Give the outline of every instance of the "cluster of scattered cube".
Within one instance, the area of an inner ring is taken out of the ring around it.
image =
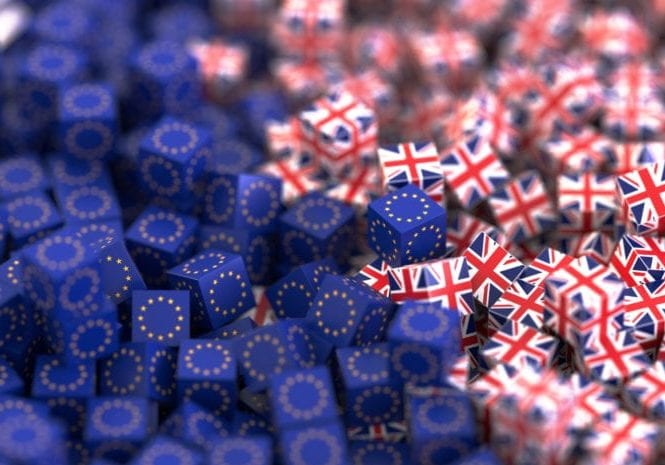
[[[0,463],[20,465],[403,465],[453,464],[650,465],[661,463],[665,394],[665,84],[659,74],[665,54],[660,31],[665,22],[665,5],[656,0],[619,8],[574,1],[396,0],[359,0],[63,1],[11,0],[0,4]]]

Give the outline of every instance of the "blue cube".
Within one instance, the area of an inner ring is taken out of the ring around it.
[[[389,299],[354,279],[336,275],[328,274],[323,278],[320,288],[307,313],[306,319],[313,333],[328,341],[336,347],[343,347],[353,345],[366,345],[382,341],[395,306]]]
[[[211,153],[211,139],[208,132],[190,123],[169,116],[165,116],[152,126],[145,134],[140,143],[137,164],[144,190],[153,198],[165,198],[177,205],[181,205],[183,209],[189,209],[194,205],[195,199],[191,192],[195,183],[203,174]]]
[[[208,464],[213,465],[269,465],[273,464],[273,449],[271,437],[257,435],[244,437],[236,436],[231,436],[226,438],[218,443],[210,450]]]
[[[208,225],[200,228],[198,240],[198,249],[201,251],[209,249],[216,249],[237,254],[242,257],[247,269],[248,276],[253,284],[266,284],[271,282],[274,274],[274,268],[277,257],[277,251],[274,245],[277,240],[276,234],[252,229],[228,228]]]
[[[272,377],[269,390],[272,408],[273,425],[280,431],[290,428],[326,423],[337,419],[337,407],[334,389],[328,368],[323,366],[319,366],[314,368],[285,371]]]
[[[132,342],[157,342],[172,346],[178,346],[180,342],[190,337],[190,297],[188,291],[179,291],[169,290],[165,291],[153,290],[132,291]]]
[[[98,254],[99,244],[110,242],[117,240],[122,240],[124,236],[122,224],[118,219],[113,221],[95,223],[85,223],[74,225],[72,229],[75,230],[75,236],[88,246],[93,248]]]
[[[124,343],[106,358],[99,361],[99,391],[100,395],[119,396],[136,396],[145,397],[163,404],[170,404],[174,402],[176,397],[175,373],[177,362],[177,352],[175,348],[155,342],[143,342],[139,343]]]
[[[389,349],[388,344],[383,343],[360,348],[354,347],[336,349],[336,361],[340,373],[341,395],[344,407],[344,417],[346,425],[356,427],[403,420],[402,387],[390,375]]]
[[[200,336],[203,339],[230,339],[241,336],[248,333],[256,327],[256,325],[250,317],[243,317],[219,328],[213,330]]]
[[[58,210],[49,197],[42,193],[33,193],[25,196],[14,198],[5,203],[4,207],[7,217],[8,230],[13,249],[17,249],[43,238],[49,233],[62,225],[63,220]]]
[[[102,458],[124,463],[138,451],[140,447],[148,441],[157,428],[158,412],[155,404],[146,398],[134,397],[101,396],[89,399],[87,406],[87,416],[83,436],[84,442],[91,452],[94,458]]]
[[[154,206],[150,206],[143,211],[126,232],[125,236],[128,249],[140,271],[146,283],[151,287],[164,286],[167,282],[165,271],[180,263],[192,254],[196,239],[195,235],[198,224],[197,220],[190,216]]]
[[[213,132],[213,155],[210,160],[209,171],[213,173],[222,174],[231,174],[238,175],[242,173],[249,173],[253,171],[265,160],[265,156],[262,151],[242,140],[237,138],[233,135],[222,138]]]
[[[304,318],[319,290],[323,277],[327,274],[339,273],[339,269],[332,258],[328,258],[300,265],[266,289],[266,295],[278,318]]]
[[[354,464],[359,465],[399,465],[409,463],[410,452],[407,444],[403,443],[392,443],[380,441],[354,441],[350,443],[349,452]]]
[[[258,174],[242,174],[236,175],[210,174],[204,197],[203,223],[224,226],[231,228],[248,228],[263,231],[276,231],[278,223],[278,219],[281,212],[281,201],[282,183],[280,179]]]
[[[475,413],[471,400],[465,393],[452,389],[446,389],[436,392],[408,393],[406,400],[408,416],[409,438],[412,454],[413,463],[428,463],[447,464],[452,463],[475,450],[478,446]]]
[[[160,428],[161,432],[177,439],[190,446],[199,448],[208,451],[217,443],[227,437],[231,432],[231,425],[222,418],[206,409],[194,402],[185,400],[179,404],[178,408],[163,422]]]
[[[106,161],[113,155],[117,134],[119,130],[115,94],[111,86],[99,83],[76,83],[62,89],[59,97],[58,120],[58,139],[61,151],[70,157],[87,160],[102,160]]]
[[[449,372],[457,357],[461,352],[461,334],[459,313],[436,304],[411,301],[407,301],[399,307],[389,329],[387,338],[389,343],[392,376],[403,384],[426,385],[436,385],[442,383],[445,375]]]
[[[151,440],[139,453],[135,455],[129,463],[131,465],[162,465],[166,464],[183,465],[203,465],[207,463],[202,453],[196,450],[186,446],[174,439],[159,435]]]
[[[112,179],[109,171],[104,162],[100,160],[88,159],[76,159],[59,153],[49,155],[48,162],[52,179],[56,181],[62,187],[76,188],[91,185],[97,185],[112,186]]]
[[[22,196],[28,193],[43,193],[49,186],[49,181],[45,171],[39,159],[34,154],[25,154],[10,157],[0,161],[0,200],[4,201],[11,198]]]
[[[40,318],[28,303],[22,295],[22,290],[11,281],[6,281],[0,277],[0,356],[5,358],[13,364],[24,359],[32,341],[39,337],[40,330],[38,326]],[[10,260],[6,268],[13,268],[12,262],[19,260]],[[13,270],[8,272],[12,278],[15,272]],[[15,279],[19,281],[20,277]]]
[[[9,362],[2,358],[0,358],[0,395],[22,395],[24,390],[24,382],[20,375],[13,369]]]
[[[78,4],[72,4],[66,1],[55,1],[41,7],[35,16],[31,33],[45,42],[66,44],[74,46],[89,47],[90,38],[95,35],[97,23],[93,14],[92,8],[88,8],[84,3]]]
[[[118,203],[115,191],[112,185],[97,185],[93,184],[74,188],[61,186],[56,184],[54,190],[55,196],[63,216],[68,225],[95,222],[119,221],[121,217],[121,209]]]
[[[233,423],[233,431],[235,435],[242,436],[254,436],[259,435],[266,436],[270,436],[274,435],[275,431],[271,421],[262,416],[252,412],[247,412],[240,410],[235,415]]]
[[[117,304],[124,302],[131,298],[132,292],[136,290],[145,290],[146,286],[138,269],[125,245],[122,235],[119,237],[113,237],[95,243],[94,247],[97,253],[102,275],[102,283],[105,293],[111,300]]]
[[[195,256],[181,264],[169,270],[167,274],[169,281],[174,289],[188,290],[192,298],[192,321],[196,330],[200,332],[216,329],[231,322],[256,305],[251,288],[251,284],[245,267],[242,258],[236,254],[212,250],[208,250]]]
[[[446,225],[447,219],[446,210],[438,204],[416,186],[410,184],[373,201],[368,207],[367,219],[368,227],[368,242],[370,247],[386,262],[391,266],[400,266],[408,264],[421,262],[443,256],[446,251]]]
[[[485,446],[477,449],[468,455],[458,461],[454,462],[454,465],[500,465],[503,463],[489,447]]]
[[[231,342],[226,341],[204,340],[185,340],[180,344],[178,364],[176,375],[179,398],[183,400],[192,400],[217,415],[231,417],[236,409],[237,389],[236,381],[237,373],[236,359]]]
[[[349,258],[351,248],[347,246],[353,236],[355,215],[352,208],[337,200],[329,199],[318,193],[313,193],[304,197],[295,204],[285,213],[280,216],[280,251],[284,260],[292,266],[322,259],[327,256],[333,257],[337,263],[342,264]]]
[[[282,431],[279,438],[282,454],[282,464],[287,465],[318,464],[350,465],[348,453],[346,436],[341,424],[337,422],[332,422],[327,424],[318,426],[310,426]]]
[[[143,45],[130,59],[130,90],[129,103],[131,110],[131,122],[144,122],[155,119],[164,114],[184,115],[194,110],[201,101],[201,88],[198,76],[197,64],[195,60],[181,44],[170,40],[157,40]]]

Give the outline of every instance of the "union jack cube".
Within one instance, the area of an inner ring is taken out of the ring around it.
[[[619,409],[619,404],[616,397],[612,394],[607,392],[604,386],[575,372],[570,378],[571,389],[575,398],[575,403],[573,415],[571,422],[571,428],[575,431],[582,432],[592,430],[596,424],[604,419],[611,418]]]
[[[591,232],[579,235],[561,235],[558,239],[558,243],[560,250],[571,256],[578,258],[583,256],[587,256],[604,265],[608,265],[616,247],[616,241],[608,234],[597,232]]]
[[[624,234],[619,241],[609,263],[611,267],[625,282],[627,286],[635,286],[643,283],[662,279],[665,268],[665,239],[661,238],[638,236]]]
[[[565,174],[558,177],[557,182],[557,195],[560,218],[559,231],[567,234],[574,233],[585,233],[597,231],[601,232],[612,233],[619,209],[616,198],[616,184],[613,176],[593,173],[584,173],[580,174]]]
[[[622,395],[628,409],[631,413],[650,420],[661,421],[665,418],[665,362],[661,361],[657,361],[645,371],[629,381],[623,386]]]
[[[590,336],[610,337],[615,335],[618,327],[622,323],[623,309],[622,297],[625,287],[623,280],[608,267],[588,257],[580,257],[550,274],[544,281],[545,295],[544,325],[575,346],[582,346]]]
[[[580,27],[582,41],[590,50],[613,61],[620,61],[625,58],[640,56],[650,48],[650,37],[645,27],[626,9],[607,9],[597,8],[586,16]]]
[[[470,245],[463,253],[469,267],[474,297],[485,307],[492,307],[524,269],[524,265],[520,262],[503,247],[482,231],[475,238]]]
[[[612,333],[607,332],[593,334],[584,340],[577,354],[577,365],[580,372],[605,386],[612,391],[620,388],[631,378],[646,370],[651,362],[642,347],[634,337],[632,327]]]
[[[648,65],[637,63],[627,63],[617,68],[615,72],[610,76],[610,86],[605,90],[604,113],[602,120],[602,126],[605,132],[618,140],[652,140],[663,134],[665,127],[665,121],[661,115],[665,107],[660,97],[660,81],[657,72]]]
[[[502,232],[498,227],[486,222],[481,219],[461,210],[457,210],[450,213],[448,217],[447,234],[447,255],[460,255],[464,250],[468,248],[472,241],[480,232],[484,232],[503,247],[509,247],[510,243]]]
[[[502,364],[497,364],[479,377],[468,384],[467,389],[476,408],[478,420],[482,427],[482,436],[484,440],[489,439],[492,430],[495,424],[493,414],[496,410],[496,404],[513,384],[517,378],[518,371],[511,366]]]
[[[348,92],[339,92],[330,94],[317,100],[307,109],[300,113],[300,117],[304,138],[311,148],[314,156],[320,160],[322,167],[334,177],[342,179],[361,168],[363,164],[375,159],[377,147],[377,139],[378,127],[376,120],[375,112]]]
[[[353,207],[359,214],[364,215],[368,206],[371,201],[380,196],[381,193],[379,169],[375,166],[369,165],[360,169],[357,173],[343,181],[334,185],[325,192],[326,197],[335,199]]]
[[[387,297],[391,297],[391,289],[389,277],[389,271],[391,268],[387,263],[378,258],[362,267],[354,277],[373,289],[378,293]]]
[[[554,206],[546,191],[545,186],[538,173],[534,171],[528,171],[496,190],[489,197],[489,202],[498,223],[511,241],[516,242],[523,242],[537,235],[551,231],[555,228],[557,220]]]
[[[372,69],[347,77],[332,86],[331,91],[336,92],[346,91],[350,93],[376,112],[379,120],[379,125],[382,127],[393,122],[397,116],[399,109],[396,90],[390,81],[385,78],[377,71],[373,69]]]
[[[654,142],[619,142],[615,143],[614,156],[609,165],[610,171],[617,175],[622,175],[628,172],[639,169],[658,161],[665,159],[665,143],[656,141]]]
[[[469,209],[475,206],[508,181],[510,176],[490,144],[489,140],[476,132],[460,141],[456,141],[455,146],[449,151],[442,155],[441,162],[446,184],[449,189],[459,201],[463,207]]]
[[[568,265],[574,258],[554,249],[550,247],[545,247],[528,266],[525,267],[523,271],[519,276],[519,280],[537,286],[542,287],[544,280],[553,272],[560,268]]]
[[[628,212],[627,216],[629,227],[639,235],[650,235],[654,234],[661,235],[665,232],[665,163],[661,161],[627,173],[617,178],[618,200],[622,208]]]
[[[293,104],[299,107],[329,91],[332,86],[340,82],[344,75],[344,71],[339,62],[330,60],[318,61],[308,60],[304,61],[285,58],[273,60],[272,72],[277,82]]]
[[[278,121],[270,120],[265,123],[265,129],[266,149],[272,159],[282,160],[287,159],[297,159],[300,155],[303,143],[301,133],[301,128],[299,120],[296,116],[291,116],[285,121]]]
[[[493,333],[487,342],[483,345],[482,352],[485,359],[491,364],[501,363],[511,365],[518,369],[525,365],[529,365],[537,369],[545,368],[551,366],[559,342],[552,336],[514,320],[507,320],[498,330]]]
[[[620,465],[629,464],[649,465],[658,463],[660,446],[662,439],[662,431],[659,424],[645,420],[622,410],[618,410],[608,418],[603,418],[590,430],[590,434],[584,439],[582,446],[584,454],[580,465]]]
[[[389,77],[393,77],[399,74],[403,60],[404,48],[399,36],[393,29],[382,25],[369,24],[363,22],[353,27],[350,32],[349,51],[352,61],[357,69],[376,69],[381,73]]]
[[[536,330],[542,330],[544,321],[544,287],[533,284],[518,278],[511,284],[501,296],[489,309],[488,318],[488,327],[490,337],[504,325],[510,321],[516,322]]]
[[[286,205],[291,205],[308,194],[322,189],[324,185],[323,181],[316,179],[313,175],[312,169],[304,166],[296,158],[289,158],[282,160],[276,160],[263,164],[258,168],[258,172],[263,174],[272,176],[281,179],[282,183],[282,195],[281,200]]]
[[[660,280],[650,282],[636,286],[626,288],[623,295],[624,315],[624,325],[633,329],[633,335],[645,351],[652,359],[656,359],[665,335],[665,281]]]
[[[418,89],[407,93],[405,97],[405,102],[397,122],[399,139],[422,140],[433,138],[436,143],[444,143],[446,131],[445,127],[448,119],[442,116],[450,113],[454,99],[450,92],[437,88],[427,88],[419,87]]]
[[[206,40],[195,40],[188,44],[188,49],[191,55],[195,58],[204,88],[208,96],[219,99],[224,97],[229,91],[235,87],[245,78],[249,62],[249,51],[244,45],[232,44],[220,39]]]
[[[272,37],[275,44],[282,54],[296,58],[308,60],[328,57],[338,55],[345,27],[345,0],[287,0],[280,6],[272,31]]]
[[[578,130],[565,130],[555,132],[553,136],[543,143],[540,147],[544,167],[549,171],[558,174],[564,173],[568,174],[592,172],[596,172],[604,168],[616,159],[615,148],[616,144],[603,134],[595,130],[585,127]]]

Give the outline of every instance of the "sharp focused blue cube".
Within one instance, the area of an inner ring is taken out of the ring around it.
[[[15,197],[21,196],[32,192],[37,193],[44,192],[49,186],[49,182],[44,169],[36,156],[31,154],[24,154],[10,157],[0,161],[0,200],[6,200]]]
[[[256,305],[251,288],[251,284],[243,261],[241,257],[232,253],[223,252],[216,250],[209,250],[201,253],[168,271],[168,277],[171,284],[175,289],[187,290],[191,294],[193,306],[192,311],[192,320],[196,330],[200,332],[218,328],[231,322]]]
[[[174,439],[163,436],[156,436],[131,460],[130,465],[162,465],[166,464],[181,465],[204,465],[206,462],[202,453],[184,445]]]
[[[233,322],[211,331],[200,336],[203,339],[230,339],[244,335],[254,329],[256,325],[250,317],[245,317],[237,319]]]
[[[340,375],[341,394],[345,423],[349,426],[363,426],[403,420],[403,407],[401,385],[390,376],[389,348],[387,343],[382,343],[361,348],[353,347],[336,349],[336,360]]]
[[[446,210],[431,199],[422,190],[410,184],[404,187],[370,203],[367,214],[369,246],[385,261],[392,266],[398,266],[430,260],[444,255],[446,251],[446,223],[447,219]]]
[[[97,249],[100,244],[117,240],[122,240],[124,236],[122,224],[119,220],[111,221],[95,223],[86,223],[78,224],[73,227],[76,237],[82,240],[84,244],[93,248],[93,249]]]
[[[6,213],[9,234],[13,248],[19,248],[43,238],[50,232],[62,225],[63,220],[58,210],[49,197],[42,193],[33,193],[28,195],[11,199],[3,205]]]
[[[121,235],[120,237],[109,238],[100,242],[96,242],[95,245],[101,270],[104,291],[107,296],[116,303],[124,302],[131,298],[132,292],[136,290],[145,290],[146,286],[138,269],[127,249]]]
[[[218,443],[210,450],[208,464],[213,465],[269,465],[273,463],[272,442],[269,437],[256,435],[244,437],[236,436],[231,436]]]
[[[323,277],[327,274],[339,273],[339,269],[332,259],[328,258],[323,260],[307,263],[296,268],[267,288],[266,295],[276,315],[280,318],[304,318],[319,290]]]
[[[164,404],[172,403],[176,397],[176,386],[174,377],[177,364],[177,351],[173,348],[156,342],[143,342],[139,343],[124,343],[108,357],[99,361],[99,391],[100,395],[121,396],[136,396],[145,397]]]
[[[280,434],[280,441],[283,464],[288,465],[298,465],[319,463],[341,465],[349,465],[346,436],[340,422],[333,422],[325,425],[304,427],[297,429],[286,430]]]
[[[392,443],[380,441],[354,441],[350,443],[349,452],[355,465],[401,465],[409,462],[410,451],[407,444],[401,443]]]
[[[179,397],[185,400],[191,400],[217,414],[231,418],[235,410],[237,395],[237,387],[236,383],[237,373],[236,359],[231,342],[210,340],[188,340],[182,342],[179,351],[178,369],[176,374]]]
[[[387,298],[377,293],[367,286],[350,278],[329,274],[324,277],[319,290],[308,311],[306,319],[313,333],[328,341],[336,347],[343,347],[353,345],[366,345],[382,341],[395,305]]]
[[[180,342],[190,337],[190,297],[188,291],[171,291],[144,290],[132,292],[132,342],[157,342],[166,344],[170,346],[178,346]]]
[[[58,139],[61,151],[65,154],[78,159],[107,160],[113,155],[118,129],[116,98],[111,86],[99,83],[89,83],[81,84],[77,83],[66,87],[61,90],[59,97],[58,120]]]
[[[337,419],[337,407],[335,393],[330,375],[327,367],[320,366],[309,369],[291,370],[273,376],[270,385],[270,394],[272,410],[273,423],[278,430],[283,431],[284,429],[324,423]]]
[[[407,301],[398,309],[389,329],[387,338],[389,343],[392,374],[393,378],[404,384],[427,385],[435,385],[441,383],[461,352],[461,334],[459,313],[439,305],[412,301]]]
[[[150,206],[143,211],[130,227],[125,235],[128,249],[140,271],[146,283],[151,287],[162,286],[167,283],[165,272],[170,268],[180,263],[192,254],[196,238],[195,235],[198,223],[195,218],[172,211]]]
[[[449,389],[434,393],[409,393],[406,400],[409,429],[410,433],[409,439],[414,463],[435,463],[445,464],[452,463],[475,450],[478,446],[478,442],[474,409],[468,396],[460,391]]]
[[[318,193],[313,193],[303,198],[280,217],[280,251],[284,260],[293,267],[301,264],[322,259],[327,256],[333,257],[337,263],[342,264],[349,258],[351,248],[347,246],[353,235],[355,214],[352,208],[339,201],[329,199]]]
[[[178,408],[162,423],[160,431],[173,437],[178,439],[188,445],[208,451],[216,444],[231,434],[231,426],[227,421],[215,414],[192,401],[185,400],[179,404]]]

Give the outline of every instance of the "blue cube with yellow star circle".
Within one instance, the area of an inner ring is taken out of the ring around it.
[[[62,225],[63,219],[59,211],[51,199],[45,193],[33,193],[19,197],[13,198],[2,205],[6,215],[7,228],[12,248],[17,249],[42,239],[51,232]]]
[[[132,342],[157,342],[172,346],[178,346],[180,342],[190,337],[190,291],[174,290],[143,290],[132,292]]]
[[[216,415],[209,410],[205,408],[193,401],[186,400],[178,404],[180,405],[164,420],[160,426],[160,431],[183,442],[184,444],[204,450],[209,450],[219,441],[231,434],[232,426],[230,422],[223,418]]]
[[[104,239],[95,243],[94,247],[97,252],[102,275],[102,280],[105,293],[111,300],[117,304],[130,300],[133,290],[146,290],[146,286],[138,269],[125,245],[124,238],[115,236]]]
[[[247,271],[241,257],[235,254],[216,250],[207,250],[191,258],[168,271],[167,276],[173,288],[189,291],[192,299],[192,321],[195,331],[203,332],[218,328],[231,322],[256,305]]]
[[[320,425],[315,425],[281,431],[279,437],[282,454],[282,464],[287,465],[305,465],[315,463],[322,463],[340,465],[347,465],[351,463],[348,454],[346,434],[340,421],[335,421]]]
[[[212,447],[209,454],[209,465],[269,465],[273,464],[273,446],[271,438],[265,435],[255,435],[243,437],[236,435],[224,438]]]
[[[408,264],[421,262],[443,256],[446,250],[446,227],[447,217],[446,210],[434,201],[420,189],[410,184],[373,201],[368,207],[367,220],[369,246],[386,262],[391,266],[400,266]]]
[[[183,444],[179,441],[164,435],[157,435],[144,447],[135,455],[130,463],[132,465],[162,465],[166,464],[173,465],[206,465],[205,455],[202,452]]]

